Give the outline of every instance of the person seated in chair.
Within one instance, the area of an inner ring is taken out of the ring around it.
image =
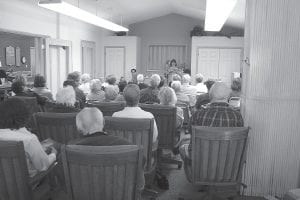
[[[111,102],[115,101],[118,96],[118,89],[117,91],[113,85],[109,85],[105,87],[105,97],[104,102]]]
[[[81,83],[78,87],[79,89],[83,91],[83,92],[86,96],[89,92],[90,94],[90,83],[91,79],[90,74],[86,73],[82,75],[81,76]]]
[[[153,74],[150,79],[150,86],[149,86],[146,88],[141,90],[140,95],[140,103],[147,103],[151,104],[155,103],[159,103],[158,94],[159,90],[158,89],[159,83],[160,85],[161,80],[160,76],[157,74]]]
[[[184,74],[182,77],[182,82],[181,91],[189,97],[190,106],[194,106],[196,102],[197,88],[195,86],[191,85],[190,86],[191,78],[189,74]]]
[[[22,141],[24,145],[25,154],[30,177],[34,176],[39,172],[47,170],[50,165],[56,160],[57,151],[52,147],[49,155],[46,154],[43,148],[36,135],[28,131],[25,127],[26,124],[30,118],[30,113],[24,101],[20,99],[16,98],[12,98],[0,103],[0,140],[7,141]]]
[[[208,89],[207,91],[207,88],[203,82],[204,77],[203,76],[203,75],[199,73],[200,74],[196,74],[195,78],[196,84],[195,86],[197,90],[197,93],[204,94],[202,93],[207,93]]]
[[[126,101],[126,107],[121,111],[120,111],[113,113],[112,117],[132,118],[134,118],[155,119],[152,113],[142,110],[138,105],[140,98],[140,91],[139,87],[135,84],[128,84],[125,88],[123,93],[125,101]],[[155,121],[154,119],[153,136],[153,143],[157,142],[157,138],[158,134],[157,126]]]
[[[224,82],[216,82],[211,88],[209,92],[209,97],[210,95],[211,102],[206,108],[202,108],[194,113],[191,118],[190,123],[192,125],[200,126],[217,127],[241,127],[244,125],[242,116],[239,111],[238,111],[228,104],[228,98],[230,94],[230,90]],[[187,176],[187,177],[191,177],[191,150],[193,147],[189,144],[183,144],[180,148],[180,154],[184,162],[184,166]]]
[[[201,109],[201,107],[209,103],[210,101],[209,93],[208,93],[210,89],[215,82],[215,81],[210,79],[208,80],[204,83],[206,85],[207,89],[208,92],[203,94],[200,94],[197,99],[195,106],[195,108],[198,109],[196,110]]]
[[[47,89],[46,85],[46,81],[44,77],[45,76],[43,76],[39,74],[37,74],[34,78],[34,84],[32,90],[32,91],[41,96],[44,97],[48,98],[48,100],[53,101],[53,96],[50,90],[48,89]]]
[[[73,73],[69,73],[67,77],[67,80],[72,80],[74,81],[74,85],[73,86],[75,91],[76,97],[76,99],[79,103],[79,107],[82,108],[84,107],[86,100],[86,98],[84,92],[80,89],[78,88],[80,83],[80,73],[78,72],[71,72]],[[65,87],[65,84],[64,85]]]
[[[171,86],[174,90],[177,98],[177,103],[186,104],[188,106],[190,105],[189,98],[188,96],[181,91],[181,82],[179,81],[172,81]]]
[[[142,74],[138,74],[137,77],[137,83],[140,89],[140,90],[144,89],[148,87],[148,85],[144,83],[144,75]]]
[[[87,96],[87,100],[90,101],[104,101],[105,97],[105,93],[102,89],[102,84],[100,80],[98,79],[94,79],[91,81],[90,92]]]

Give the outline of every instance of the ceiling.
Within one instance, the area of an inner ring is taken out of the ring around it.
[[[182,15],[198,19],[205,20],[205,12],[206,0],[64,0],[83,9],[98,15],[99,16],[113,21],[119,24],[129,25],[135,23],[158,17],[173,13]],[[238,0],[236,5],[225,25],[227,25],[239,28],[243,28],[244,24],[245,6],[246,0]]]

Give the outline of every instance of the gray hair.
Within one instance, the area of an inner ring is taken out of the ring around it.
[[[74,106],[74,105],[76,101],[76,96],[74,88],[71,86],[66,86],[66,87],[59,89],[56,95],[56,102],[60,104],[63,104],[69,106]]]
[[[169,87],[164,87],[162,88],[161,88],[159,92],[158,97],[160,101],[160,104],[165,105],[175,105],[177,101],[177,98],[175,93],[173,89]]]
[[[102,112],[97,108],[95,107],[86,107],[79,112],[76,117],[76,125],[78,130],[82,132],[83,135],[87,135],[92,134],[96,132],[100,132],[103,130],[104,124],[104,120]]]
[[[191,78],[189,74],[184,74],[182,77],[182,83],[190,83]]]
[[[150,83],[151,87],[155,88],[159,86],[158,85],[160,84],[161,79],[159,75],[157,74],[153,74],[150,79]]]
[[[231,91],[227,85],[223,82],[215,82],[212,86],[210,90],[209,91],[209,97],[210,95],[211,102],[227,102]]]
[[[100,80],[98,79],[93,79],[92,81],[91,79],[90,85],[91,93],[96,93],[100,91],[101,91],[102,87],[102,84]]]
[[[181,82],[179,81],[172,81],[171,86],[174,90],[175,92],[179,92],[181,89]]]
[[[195,79],[197,83],[201,83],[202,82],[204,77],[203,76],[203,75],[199,73],[200,74],[196,74]]]
[[[142,74],[138,74],[137,77],[137,82],[140,83],[144,81],[144,75]]]
[[[81,80],[84,84],[85,83],[89,82],[91,78],[90,79],[90,74],[84,73],[86,74],[82,74],[81,76]]]

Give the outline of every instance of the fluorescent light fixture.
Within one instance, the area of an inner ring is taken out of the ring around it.
[[[97,16],[65,2],[61,0],[48,0],[42,1],[43,0],[39,1],[38,5],[44,8],[66,15],[77,19],[103,28],[118,32],[119,31],[129,31],[128,29],[124,27],[109,21],[101,18]]]
[[[237,0],[206,0],[206,7],[205,26],[205,31],[220,31],[222,27],[232,11],[237,2]]]

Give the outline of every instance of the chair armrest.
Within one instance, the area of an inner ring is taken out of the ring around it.
[[[29,184],[32,186],[39,182],[43,179],[48,175],[49,175],[50,171],[51,173],[56,166],[57,164],[57,162],[53,162],[49,167],[47,170],[40,172],[33,177],[29,178]]]

